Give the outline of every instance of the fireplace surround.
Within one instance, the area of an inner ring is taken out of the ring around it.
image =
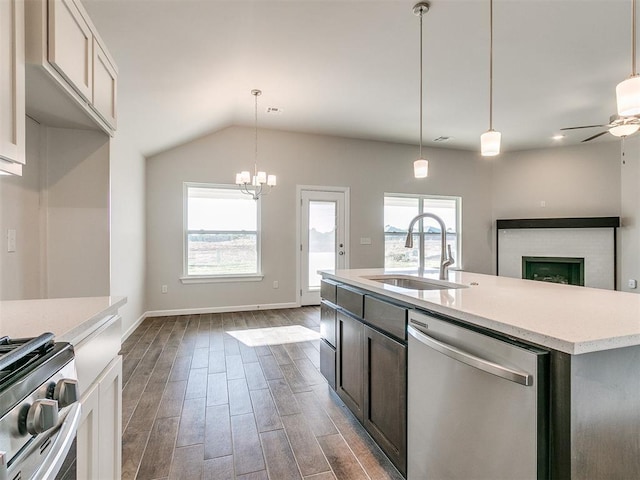
[[[498,275],[559,283],[563,283],[615,290],[617,286],[616,277],[616,228],[620,226],[620,217],[585,217],[579,218],[501,219],[497,220],[496,251],[496,270]]]

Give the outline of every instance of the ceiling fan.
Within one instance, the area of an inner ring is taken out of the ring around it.
[[[636,116],[626,116],[612,115],[608,124],[596,125],[591,125],[574,127],[560,128],[561,131],[590,128],[606,128],[606,130],[582,140],[582,143],[592,140],[608,133],[618,137],[625,137],[633,134],[640,130],[640,117]]]

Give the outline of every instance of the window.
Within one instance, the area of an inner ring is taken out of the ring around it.
[[[410,222],[416,215],[427,212],[432,213],[442,218],[445,224],[447,244],[450,244],[455,262],[452,268],[460,268],[461,262],[460,230],[461,220],[461,197],[392,194],[385,194],[384,203],[385,269],[390,270],[412,270],[421,269],[438,271],[440,263],[440,227],[434,219],[425,218],[414,226],[414,249],[409,249],[404,246]],[[420,249],[424,249],[425,265],[420,265]]]
[[[185,277],[229,277],[260,276],[259,201],[255,201],[249,196],[240,192],[235,186],[196,184],[185,184]]]

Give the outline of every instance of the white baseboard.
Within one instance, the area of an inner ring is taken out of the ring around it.
[[[149,312],[144,312],[134,323],[122,336],[121,342],[122,341],[123,342],[134,332],[136,328],[138,328],[145,319],[148,316]]]
[[[190,308],[184,309],[160,310],[146,312],[143,317],[149,317],[170,316],[195,314],[218,313],[223,313],[245,311],[247,311],[281,309],[296,308],[300,306],[298,303],[292,302],[288,303],[269,304],[233,306],[215,307]]]

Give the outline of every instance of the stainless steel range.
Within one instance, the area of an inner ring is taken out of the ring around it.
[[[33,339],[11,339],[7,337],[0,338],[0,480],[55,479],[64,474],[63,463],[75,439],[80,413],[79,393],[73,347],[67,343],[55,343],[53,334],[46,333]]]

